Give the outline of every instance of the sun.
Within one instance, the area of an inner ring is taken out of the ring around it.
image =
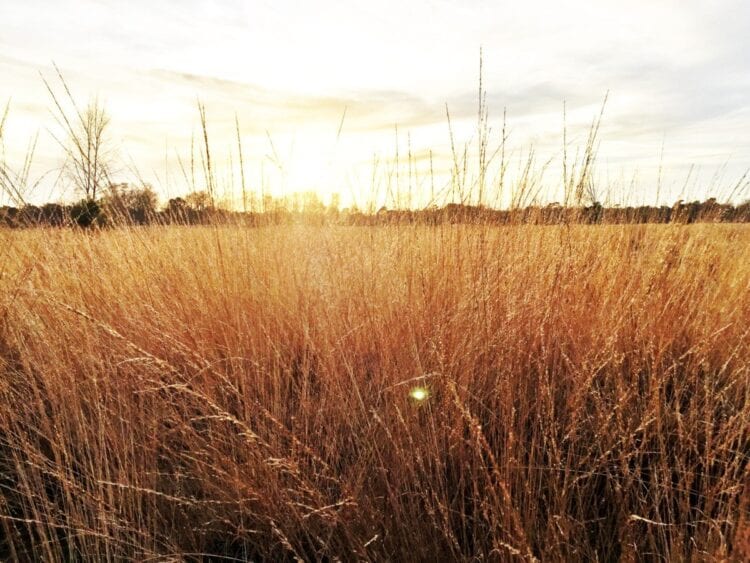
[[[292,135],[280,135],[274,138],[279,169],[283,171],[279,180],[286,194],[312,192],[316,193],[322,200],[327,201],[333,192],[340,191],[339,178],[337,173],[342,163],[336,154],[334,139],[328,131],[313,127],[306,127]]]

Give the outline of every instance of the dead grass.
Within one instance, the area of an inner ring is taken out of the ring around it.
[[[0,231],[0,470],[0,558],[61,560],[198,560],[209,555],[256,560],[629,560],[742,559],[748,552],[750,410],[750,227],[729,225],[561,227],[401,227],[157,228],[87,232],[62,230]],[[408,393],[414,386],[426,386],[430,397],[418,403]]]

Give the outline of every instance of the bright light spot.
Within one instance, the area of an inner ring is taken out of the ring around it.
[[[410,390],[409,396],[416,401],[422,401],[428,398],[429,394],[428,390],[423,387],[415,387]]]

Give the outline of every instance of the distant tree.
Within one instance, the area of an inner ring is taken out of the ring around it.
[[[0,224],[9,227],[13,227],[17,226],[18,219],[19,213],[19,208],[11,206],[2,206],[0,209]]]
[[[71,218],[78,226],[86,228],[90,227],[106,225],[106,217],[99,202],[92,200],[84,199],[73,205],[70,210]]]
[[[211,204],[212,200],[208,192],[204,191],[196,191],[187,195],[184,200],[188,207],[196,211],[204,211],[211,208]]]
[[[192,209],[185,199],[181,197],[177,197],[169,200],[163,210],[162,215],[169,223],[186,224],[192,224],[198,222],[201,212]]]
[[[594,200],[591,205],[584,209],[586,221],[588,223],[595,224],[601,222],[603,217],[604,212],[604,208],[599,201]]]
[[[320,214],[326,211],[326,207],[319,197],[317,193],[313,191],[308,191],[301,194],[302,205],[301,205],[303,213]]]
[[[102,200],[103,205],[113,219],[130,224],[147,224],[155,217],[158,203],[157,195],[151,186],[147,184],[141,187],[133,187],[126,183],[110,185],[105,196]]]
[[[158,203],[158,198],[153,188],[149,185],[145,185],[133,191],[129,194],[129,208],[133,221],[139,224],[145,224],[151,222],[156,215]]]
[[[264,194],[262,197],[262,212],[267,212],[274,211],[274,198],[269,194]]]
[[[304,210],[304,205],[301,193],[295,192],[284,197],[281,206],[284,210],[294,213],[298,213]]]
[[[109,183],[109,163],[111,156],[108,134],[110,119],[104,107],[97,98],[92,99],[84,110],[80,110],[59,70],[55,67],[57,74],[70,107],[66,109],[63,104],[63,100],[44,78],[44,82],[55,106],[55,116],[59,124],[64,131],[65,137],[56,139],[67,155],[66,171],[76,187],[88,201],[95,201],[100,193]]]
[[[188,208],[187,201],[180,197],[170,199],[164,209],[165,213],[178,216],[183,215]]]
[[[733,221],[746,222],[750,222],[750,200],[746,200],[731,211],[731,217]]]
[[[331,194],[330,202],[328,207],[328,211],[332,213],[336,214],[340,211],[341,200],[340,195],[337,191]]]
[[[68,86],[59,69],[54,66],[64,94],[58,95],[47,80],[42,79],[54,103],[55,109],[54,115],[65,136],[55,138],[66,154],[65,171],[79,193],[83,196],[83,200],[71,208],[71,216],[78,225],[86,227],[106,224],[106,216],[99,217],[103,210],[97,200],[101,193],[109,184],[109,164],[112,157],[108,135],[110,119],[103,105],[95,97],[82,111],[78,106]],[[64,105],[66,99],[68,108]]]
[[[47,203],[41,207],[40,220],[44,223],[53,226],[63,226],[67,221],[67,210],[64,205],[53,203]]]

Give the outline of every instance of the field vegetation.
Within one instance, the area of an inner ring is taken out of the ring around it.
[[[0,560],[480,560],[742,560],[750,556],[750,228],[746,225],[457,225],[376,227],[315,226],[155,226],[97,230],[63,229],[0,230]]]
[[[749,560],[750,547],[750,202],[740,203],[750,185],[747,174],[715,198],[664,206],[657,181],[654,204],[622,208],[603,199],[594,171],[600,115],[594,119],[584,147],[573,157],[564,126],[557,203],[544,196],[544,171],[531,149],[511,177],[505,118],[493,145],[481,77],[476,136],[462,145],[454,136],[446,107],[453,161],[444,176],[419,176],[411,151],[385,164],[366,207],[341,209],[338,197],[325,204],[312,192],[278,200],[246,183],[239,122],[236,149],[242,206],[223,205],[205,109],[199,102],[201,133],[183,166],[186,194],[162,204],[146,182],[117,182],[108,132],[109,119],[100,102],[78,105],[58,70],[59,82],[47,81],[64,161],[56,181],[73,187],[79,200],[32,206],[30,197],[48,178],[33,178],[34,140],[23,163],[8,163],[2,140],[8,109],[0,113],[0,194],[8,204],[0,208],[0,556],[0,560],[89,561],[616,561]],[[430,186],[429,203],[416,205],[419,186]]]

